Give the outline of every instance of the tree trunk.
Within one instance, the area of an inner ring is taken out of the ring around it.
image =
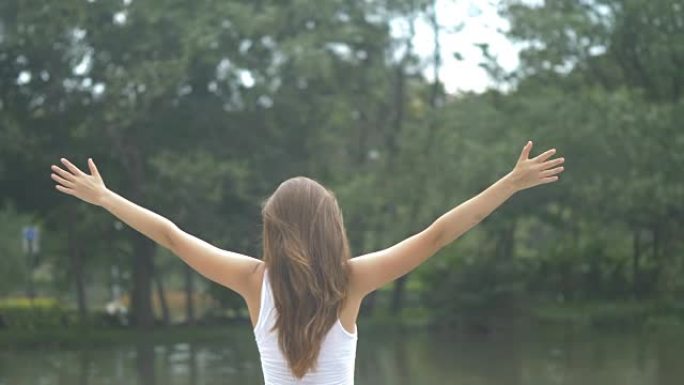
[[[393,314],[399,314],[403,308],[404,302],[406,282],[408,275],[404,275],[396,280],[393,288],[391,301],[390,306],[390,312]]]
[[[504,260],[509,260],[513,258],[514,252],[515,238],[516,220],[512,219],[509,223],[504,224],[502,229],[500,230],[497,243],[496,244],[495,254],[499,259]]]
[[[652,251],[654,267],[651,281],[652,285],[649,285],[656,291],[660,289],[660,285],[659,285],[663,262],[661,259],[661,231],[659,223],[655,223],[652,228],[652,234],[653,240],[652,247]]]
[[[394,174],[395,162],[398,151],[397,141],[403,129],[405,117],[406,81],[406,64],[413,53],[413,39],[415,35],[415,20],[411,19],[410,24],[409,35],[406,41],[406,52],[398,64],[396,70],[395,82],[392,87],[394,96],[393,105],[393,116],[391,130],[385,136],[385,144],[387,148],[387,160],[386,167],[388,176]],[[395,284],[392,295],[391,306],[391,311],[399,311],[401,307],[403,296],[403,287],[397,289],[396,285],[403,286],[399,281],[406,279],[402,276]],[[388,213],[386,221],[378,221],[382,224],[393,223],[396,221],[396,207],[394,202],[389,202],[389,205],[383,207],[382,216]],[[374,309],[377,302],[376,292],[371,292],[364,301],[364,309],[370,315]],[[382,191],[387,191],[387,178],[383,178]],[[381,227],[376,234],[380,234],[387,227]],[[377,248],[386,247],[386,245],[377,245]]]
[[[75,235],[76,214],[75,207],[71,206],[68,210],[68,218],[67,234],[68,246],[70,257],[72,274],[78,309],[79,318],[82,323],[85,323],[87,315],[87,305],[84,280],[83,269],[82,246]]]
[[[133,251],[132,260],[133,270],[132,274],[133,282],[132,296],[131,300],[132,304],[132,312],[131,316],[134,325],[142,329],[149,329],[153,327],[154,323],[154,319],[151,300],[151,279],[153,272],[153,261],[152,259],[156,245],[139,232],[133,233]]]
[[[653,262],[654,266],[650,282],[654,290],[661,296],[668,296],[671,292],[673,280],[672,270],[665,268],[670,265],[669,257],[672,255],[669,251],[669,243],[670,239],[668,221],[658,221],[652,225],[652,248]]]
[[[141,233],[134,230],[131,239],[133,247],[132,264],[132,273],[133,287],[131,293],[131,321],[137,328],[148,329],[152,327],[154,322],[151,299],[151,282],[153,266],[152,258],[157,245]],[[144,197],[143,183],[147,181],[143,156],[139,145],[135,142],[135,138],[122,132],[121,128],[113,125],[105,126],[105,131],[111,141],[116,155],[129,173],[130,199],[135,202],[142,202]]]
[[[83,263],[82,248],[79,246],[72,251],[72,265],[74,277],[74,280],[79,318],[82,323],[86,323],[87,313],[88,313],[83,272]]]
[[[195,325],[195,317],[194,294],[194,274],[191,268],[186,265],[185,268],[185,285],[186,307],[186,323],[189,325]]]
[[[148,329],[154,326],[154,317],[151,299],[152,293],[151,282],[153,271],[153,257],[155,253],[156,244],[141,233],[134,230],[133,239],[133,278],[132,305],[133,309],[132,319],[135,326],[144,329]],[[147,179],[145,174],[143,160],[139,148],[134,145],[130,145],[127,149],[125,160],[130,172],[131,197],[133,201],[142,202],[144,197],[143,184]]]
[[[433,31],[433,74],[434,78],[428,102],[434,114],[439,104],[441,82],[439,74],[442,62],[441,53],[441,46],[439,41],[440,31],[440,27],[437,19],[436,6],[436,1],[433,1],[429,11],[429,18],[431,27]],[[390,306],[390,310],[392,314],[398,314],[403,307],[404,303],[406,283],[409,273],[396,280],[393,289],[392,298]],[[425,148],[425,153],[429,152],[433,145],[436,132],[438,126],[432,119],[428,125],[428,135]],[[412,206],[410,218],[417,218],[420,207],[423,202],[418,196]],[[426,186],[427,174],[421,173],[416,176],[422,180],[415,184],[418,186]],[[411,41],[415,33],[414,25],[411,23]],[[406,50],[410,54],[412,50]],[[397,123],[401,124],[401,120]]]
[[[164,326],[170,325],[170,315],[168,305],[165,294],[165,291],[163,283],[162,275],[158,268],[155,268],[154,271],[154,276],[153,274],[155,285],[157,290],[157,294],[160,305],[162,315],[162,319]]]
[[[640,293],[640,275],[641,277],[640,268],[641,244],[640,234],[640,230],[638,228],[634,230],[633,237],[633,247],[632,270],[632,274],[633,282],[632,293],[634,298],[638,298]]]

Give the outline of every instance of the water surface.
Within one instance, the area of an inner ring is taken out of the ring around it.
[[[469,336],[410,331],[360,330],[356,367],[356,385],[394,384],[403,385],[413,384],[430,385],[456,384],[483,385],[572,385],[680,385],[684,383],[684,332],[673,335],[626,332],[572,332],[560,331],[511,335]],[[142,342],[97,347],[12,349],[4,348],[0,351],[0,385],[118,385],[125,384],[154,385],[262,385],[262,376],[256,348],[251,331],[247,329],[216,340],[165,344]]]

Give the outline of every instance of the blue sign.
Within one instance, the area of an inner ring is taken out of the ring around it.
[[[37,238],[38,232],[38,228],[35,226],[28,226],[23,228],[23,235],[26,240],[31,241],[32,241]]]
[[[22,243],[24,252],[31,254],[39,253],[39,230],[37,226],[24,226],[22,229]]]

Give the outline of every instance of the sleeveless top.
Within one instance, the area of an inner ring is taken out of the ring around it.
[[[277,330],[270,331],[276,321],[277,312],[268,278],[268,272],[264,271],[261,293],[261,300],[258,318],[254,331],[255,338],[259,352],[265,385],[353,385],[358,329],[353,334],[344,329],[339,319],[337,321],[323,339],[316,368],[308,372],[300,379],[294,376],[289,367],[286,358],[279,348]]]

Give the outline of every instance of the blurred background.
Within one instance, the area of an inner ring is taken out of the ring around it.
[[[387,247],[423,229],[443,213],[486,188],[511,170],[526,140],[534,141],[533,156],[555,146],[567,167],[558,182],[523,191],[420,268],[366,299],[360,316],[356,379],[357,384],[681,384],[684,347],[684,129],[684,1],[676,0],[451,1],[447,0],[165,0],[2,0],[0,10],[0,384],[199,384],[262,384],[261,369],[246,310],[239,296],[195,273],[177,257],[137,233],[104,210],[57,191],[49,167],[64,156],[85,170],[87,157],[93,157],[108,187],[219,247],[260,257],[260,204],[286,177],[308,175],[334,190],[343,211],[354,256]]]

